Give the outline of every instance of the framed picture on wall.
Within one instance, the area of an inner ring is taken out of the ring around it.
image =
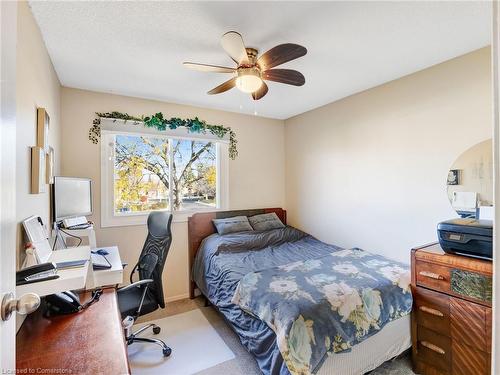
[[[49,128],[50,118],[48,114],[44,108],[37,108],[37,146],[43,149],[45,153],[49,153]]]
[[[31,149],[31,194],[37,194],[46,192],[46,165],[45,156],[46,154],[43,148],[34,145]]]
[[[46,155],[46,184],[53,184],[54,174],[54,149],[51,147],[49,147],[49,151]]]
[[[447,182],[447,185],[460,185],[460,170],[456,169],[451,169],[453,170],[449,170]]]

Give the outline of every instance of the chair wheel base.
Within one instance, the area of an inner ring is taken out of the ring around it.
[[[164,357],[169,357],[171,355],[172,349],[168,347],[163,349],[163,353]]]
[[[157,326],[154,326],[153,329],[153,333],[155,334],[159,334],[161,332],[161,328]]]

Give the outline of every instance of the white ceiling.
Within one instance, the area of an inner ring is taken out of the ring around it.
[[[30,4],[41,31],[61,83],[65,86],[247,113],[257,112],[259,116],[285,119],[347,96],[378,85],[490,44],[491,2],[209,2],[31,2]],[[306,76],[306,83],[302,88],[270,82],[268,95],[257,102],[235,89],[219,95],[209,96],[206,92],[229,78],[227,74],[205,73],[185,69],[181,62],[190,61],[229,66],[233,64],[220,45],[220,37],[228,30],[240,31],[248,47],[257,47],[261,53],[278,44],[289,42],[301,44],[308,49],[308,55],[281,66],[301,71]]]

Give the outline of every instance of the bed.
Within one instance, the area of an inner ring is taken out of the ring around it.
[[[225,211],[195,214],[188,219],[190,285],[190,297],[194,297],[196,288],[215,306],[238,336],[241,342],[254,357],[264,374],[328,374],[357,375],[370,371],[409,348],[411,344],[410,331],[411,294],[406,287],[406,280],[392,279],[393,274],[385,278],[379,275],[386,261],[379,256],[356,249],[344,249],[324,243],[290,226],[269,231],[244,232],[221,236],[216,233],[212,220],[237,216],[251,216],[274,212],[285,225],[287,212],[279,207],[253,210]],[[336,300],[324,297],[325,290],[333,285],[350,288],[343,283],[345,279],[361,292],[351,309],[346,312],[345,303],[333,312]],[[362,311],[369,313],[370,320],[364,314],[360,320],[352,309],[361,309],[361,304],[373,306]],[[292,280],[304,279],[299,289]],[[372,276],[362,267],[370,263]],[[350,269],[356,260],[356,275]],[[269,281],[279,290],[269,290]],[[374,285],[383,292],[373,291]],[[331,270],[336,268],[341,272],[336,274]],[[394,266],[388,267],[402,269],[402,265]],[[294,293],[290,294],[290,282]],[[334,281],[339,275],[343,279]],[[277,287],[275,280],[281,280]],[[371,301],[378,301],[374,306]]]

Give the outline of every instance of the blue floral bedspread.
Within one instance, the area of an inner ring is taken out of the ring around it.
[[[345,249],[314,259],[299,261],[246,274],[239,283],[232,301],[245,311],[264,321],[276,334],[278,347],[291,374],[309,374],[315,371],[324,359],[326,354],[348,350],[354,345],[376,333],[387,323],[410,313],[412,306],[412,297],[410,291],[410,274],[408,266],[359,249]]]

